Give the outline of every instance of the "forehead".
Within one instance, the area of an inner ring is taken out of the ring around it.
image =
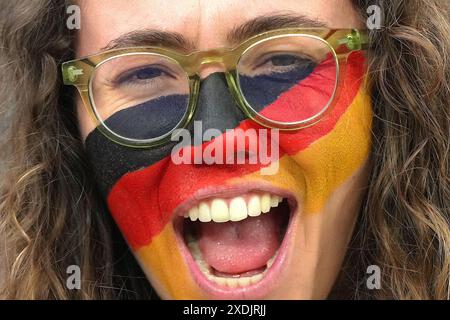
[[[343,28],[360,27],[360,20],[349,0],[244,0],[132,0],[81,0],[77,2],[81,8],[81,20],[82,24],[77,36],[77,56],[84,56],[100,51],[122,35],[138,30],[143,30],[147,29],[180,34],[198,49],[203,50],[225,46],[229,32],[240,25],[258,17],[277,15],[298,15],[303,16],[313,21],[319,21],[331,28]]]

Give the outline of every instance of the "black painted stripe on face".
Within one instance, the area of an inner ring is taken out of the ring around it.
[[[252,107],[255,111],[260,112],[267,106],[273,102],[283,93],[287,91],[311,74],[316,66],[315,64],[311,63],[302,67],[294,69],[288,72],[276,73],[251,77],[239,75],[239,81],[242,92],[246,100]]]
[[[183,118],[188,109],[189,95],[171,95],[157,98],[129,108],[120,110],[107,119],[104,123],[115,133],[128,138],[141,140],[157,138],[174,129]]]
[[[109,140],[96,128],[88,136],[85,143],[87,153],[94,170],[95,176],[101,190],[105,196],[116,182],[126,173],[147,167],[167,157],[178,142],[173,142],[163,146],[151,149],[137,149],[121,146]],[[229,91],[224,73],[215,73],[202,80],[196,112],[193,120],[202,120],[202,130],[216,129],[223,133],[228,129],[236,128],[246,118],[237,105]],[[118,126],[122,124],[126,124],[124,131],[129,130],[136,130],[136,132],[147,132],[149,123],[163,120],[156,117],[146,108],[155,108],[147,103],[124,110],[109,117],[105,122],[109,126]],[[248,85],[252,85],[262,94],[254,96],[260,106],[266,106],[272,103],[284,92],[288,90],[307,75],[300,74],[292,81],[273,82],[274,77],[264,76],[249,78],[245,80]],[[175,101],[174,95],[159,98],[153,102],[165,105],[170,101]],[[130,110],[141,118],[133,121],[131,115],[124,115]],[[193,121],[192,121],[187,129],[192,133],[193,129]],[[141,124],[144,128],[136,128]],[[159,113],[158,117],[165,117]]]

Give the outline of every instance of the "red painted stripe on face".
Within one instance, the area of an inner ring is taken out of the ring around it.
[[[198,190],[225,184],[227,180],[249,174],[263,168],[261,164],[252,165],[248,164],[223,165],[187,164],[174,165],[170,156],[144,169],[126,174],[115,184],[110,193],[107,200],[109,208],[115,220],[131,247],[135,249],[148,244],[155,235],[159,234],[165,225],[170,221],[174,209],[194,194]],[[332,111],[325,116],[320,122],[315,125],[296,132],[280,132],[280,157],[285,154],[292,155],[306,148],[312,143],[332,130],[339,119],[351,104],[357,94],[362,83],[365,71],[365,60],[362,53],[353,53],[349,58],[346,68],[345,77],[342,82],[342,88]],[[293,100],[297,89],[297,86],[266,108],[280,108],[280,104]],[[246,120],[238,127],[244,130],[261,127],[250,120]],[[220,139],[204,144],[202,148],[211,143],[217,143]]]

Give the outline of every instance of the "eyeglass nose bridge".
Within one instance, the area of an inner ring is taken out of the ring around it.
[[[240,56],[240,52],[235,52],[235,50],[228,48],[219,48],[211,50],[192,53],[188,58],[189,62],[186,66],[188,67],[188,73],[192,75],[196,74],[202,78],[204,77],[205,70],[214,70],[214,71],[227,73],[228,72],[235,69]]]
[[[222,56],[209,56],[204,58],[200,61],[200,65],[217,64],[223,64],[224,62],[224,60]]]
[[[196,74],[201,78],[199,79],[204,79],[209,75],[216,72],[222,72],[226,73],[228,71],[228,67],[224,62],[224,61],[223,57],[218,56],[214,56],[212,57],[205,57],[207,58],[201,60],[196,71]]]

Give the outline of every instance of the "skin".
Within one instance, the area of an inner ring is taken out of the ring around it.
[[[261,175],[259,171],[228,179],[227,184],[237,186],[252,182],[265,183],[291,192],[298,201],[299,207],[287,260],[276,284],[265,296],[255,298],[276,299],[322,299],[327,297],[339,272],[360,207],[369,168],[368,158],[370,146],[371,110],[369,95],[363,89],[359,89],[357,94],[330,132],[308,145],[300,151],[284,154],[280,160],[280,168],[277,174],[270,176]],[[193,43],[199,51],[227,46],[226,34],[233,27],[257,16],[282,12],[297,13],[325,22],[330,28],[361,28],[358,17],[348,0],[319,0],[311,2],[306,0],[254,1],[203,1],[199,0],[173,1],[139,0],[133,1],[133,6],[125,5],[124,1],[99,1],[79,1],[82,11],[82,27],[78,35],[76,49],[79,57],[99,52],[112,40],[133,30],[147,28],[181,33]],[[173,229],[173,221],[169,220],[152,241],[145,246],[132,246],[133,251],[153,286],[163,299],[181,298],[214,298],[205,293],[194,281],[178,248]],[[80,131],[84,140],[94,130],[94,126],[80,100],[78,100],[78,116]],[[201,78],[222,70],[217,66],[208,66],[200,71]],[[179,180],[179,187],[182,191],[187,182]]]

